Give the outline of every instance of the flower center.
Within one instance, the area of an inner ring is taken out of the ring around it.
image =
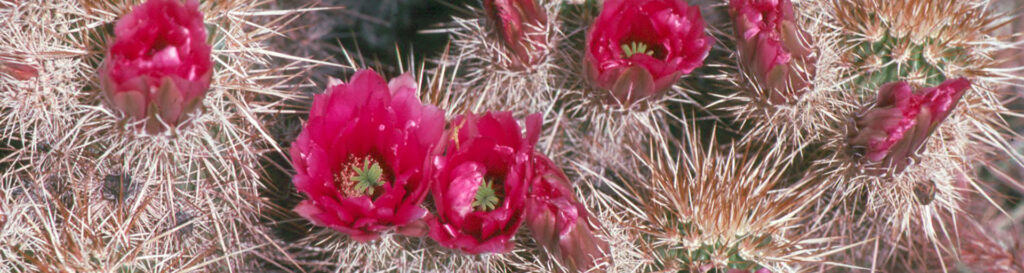
[[[157,37],[153,42],[151,46],[147,52],[146,51],[146,56],[152,57],[153,56],[157,53],[161,51],[169,45],[165,38],[159,37]]]
[[[634,41],[634,42],[621,44],[621,46],[623,53],[623,58],[627,59],[631,57],[636,54],[644,54],[650,56],[654,56],[655,52],[652,50],[650,50],[646,44],[642,42],[638,42]]]
[[[500,200],[494,188],[493,180],[489,179],[485,179],[485,180],[478,188],[475,197],[474,201],[472,204],[473,207],[480,211],[489,211],[493,210]]]
[[[337,188],[345,197],[374,196],[376,188],[384,185],[388,179],[387,175],[378,160],[371,156],[367,155],[359,158],[352,156],[342,165],[341,171],[335,174],[334,179]]]

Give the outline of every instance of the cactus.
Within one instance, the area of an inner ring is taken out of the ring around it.
[[[1024,85],[1021,37],[1020,3],[1002,0],[405,0],[389,1],[325,0],[312,2],[221,0],[0,0],[0,137],[0,271],[27,272],[379,272],[816,272],[1015,272],[1021,270],[1020,244],[1022,155],[1019,86]],[[363,89],[346,102],[320,94],[366,68],[393,82],[360,83],[391,95],[389,107],[354,107]],[[417,143],[416,157],[383,158],[397,152],[346,126],[387,116],[388,143]],[[414,98],[438,112],[427,134],[416,119],[393,117],[417,111],[403,107]],[[383,195],[401,196],[416,191],[398,206],[338,206],[340,197],[378,202]],[[501,119],[466,130],[456,117],[481,117],[500,112]],[[515,174],[482,172],[492,162],[514,162]],[[345,150],[359,143],[373,143],[379,155]],[[469,211],[492,217],[478,223],[461,222]],[[147,5],[171,7],[148,10],[146,16],[129,15]],[[308,130],[330,116],[330,130]],[[422,184],[414,188],[397,187],[413,177]],[[525,130],[509,124],[526,119]],[[466,132],[490,132],[467,138]],[[402,208],[396,217],[387,207]]]
[[[201,27],[209,34],[206,42],[212,46],[210,88],[187,126],[180,127],[171,134],[142,134],[117,112],[104,107],[99,69],[114,36],[114,24],[143,1],[52,1],[3,1],[4,20],[13,27],[3,29],[2,52],[18,49],[17,66],[3,65],[22,72],[24,64],[37,72],[29,78],[2,82],[0,136],[11,148],[0,165],[5,209],[20,212],[9,216],[0,249],[0,268],[11,268],[15,271],[108,271],[145,272],[169,270],[185,271],[253,268],[250,262],[254,249],[267,244],[254,235],[259,234],[258,159],[277,145],[265,134],[265,112],[290,96],[273,84],[275,75],[267,60],[287,56],[269,51],[261,41],[283,24],[261,18],[262,6],[240,1],[207,1],[194,6],[203,14]],[[293,11],[275,11],[285,17],[298,15]],[[157,109],[174,105],[166,102]]]

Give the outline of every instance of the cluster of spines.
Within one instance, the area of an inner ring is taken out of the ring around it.
[[[262,42],[283,26],[281,21],[263,20],[264,12],[291,18],[297,10],[265,11],[266,5],[229,1],[208,1],[200,5],[215,50],[212,58],[217,68],[205,107],[192,126],[174,135],[141,135],[128,129],[100,100],[97,70],[112,39],[114,22],[143,1],[82,1],[0,2],[9,16],[5,20],[16,27],[5,28],[2,51],[21,47],[20,56],[31,60],[37,75],[10,88],[4,79],[3,104],[0,109],[0,133],[5,149],[0,174],[4,194],[2,207],[8,211],[30,211],[6,218],[5,237],[0,242],[5,262],[1,267],[30,271],[116,271],[211,270],[215,268],[251,268],[252,249],[269,244],[260,238],[257,160],[273,146],[262,125],[267,112],[290,96],[276,88],[277,69],[268,69],[270,58],[292,59],[285,70],[306,60],[268,50]]]
[[[595,186],[591,185],[591,192],[586,193],[585,196],[601,196],[603,191],[609,191],[609,188],[620,187],[624,184],[635,183],[642,183],[648,179],[642,178],[630,178],[614,181],[603,178],[606,174],[606,167],[613,165],[629,166],[622,168],[634,172],[641,172],[639,168],[655,166],[650,162],[642,163],[631,163],[617,156],[625,153],[608,153],[597,155],[590,155],[591,151],[585,143],[598,143],[605,142],[632,147],[644,146],[648,141],[627,142],[622,140],[636,139],[640,136],[637,132],[644,132],[652,134],[659,134],[661,130],[670,127],[660,123],[665,119],[673,119],[679,115],[670,114],[667,106],[663,108],[664,104],[674,104],[680,102],[684,96],[680,93],[678,97],[652,103],[653,107],[639,111],[628,110],[615,112],[600,108],[595,108],[597,104],[587,104],[585,92],[581,92],[581,81],[586,77],[578,73],[578,65],[563,66],[559,65],[554,65],[550,75],[562,75],[554,76],[556,80],[545,79],[545,83],[554,83],[551,87],[553,92],[567,95],[560,100],[559,105],[563,109],[543,109],[548,112],[547,119],[553,121],[556,132],[561,129],[575,130],[566,135],[558,135],[566,132],[554,133],[541,143],[550,144],[544,149],[552,149],[556,153],[566,155],[567,166],[574,166],[583,170],[576,173],[601,172],[595,176],[601,176],[601,178],[587,180],[601,185]],[[934,85],[934,81],[941,81],[950,71],[963,69],[958,65],[967,61],[955,59],[963,49],[955,46],[943,47],[938,48],[955,48],[943,52],[938,59],[927,58],[930,46],[945,45],[933,40],[925,40],[906,38],[911,36],[902,36],[885,34],[882,39],[872,42],[858,41],[853,45],[840,43],[831,46],[848,48],[852,50],[849,58],[844,59],[834,56],[835,62],[840,62],[848,64],[853,68],[845,83],[840,86],[834,81],[820,80],[823,76],[819,75],[819,83],[823,83],[817,92],[834,92],[838,89],[844,89],[849,86],[856,87],[858,94],[849,96],[823,96],[819,96],[815,102],[797,102],[799,107],[821,107],[828,110],[820,111],[812,118],[801,120],[806,125],[799,125],[785,124],[783,128],[764,126],[753,121],[747,124],[758,128],[750,129],[756,131],[764,131],[773,133],[760,135],[787,135],[794,132],[801,134],[820,132],[820,130],[808,129],[814,126],[837,127],[832,125],[822,124],[811,124],[811,126],[804,126],[811,123],[820,123],[825,122],[838,124],[846,121],[844,115],[852,113],[852,109],[859,107],[861,103],[870,99],[873,91],[879,85],[892,80],[909,80],[913,82],[919,75],[923,75],[919,83],[925,85]],[[384,269],[386,264],[360,264],[358,260],[347,259],[343,257],[346,252],[376,253],[371,255],[357,257],[366,257],[370,260],[377,262],[400,261],[398,264],[410,266],[400,269],[411,271],[429,269],[482,270],[490,269],[500,271],[521,270],[525,268],[542,269],[551,269],[550,265],[540,265],[529,260],[536,253],[525,253],[519,249],[511,255],[483,257],[463,257],[456,254],[433,249],[413,253],[403,246],[414,244],[423,244],[423,242],[412,240],[396,240],[392,238],[385,238],[378,244],[364,245],[341,243],[346,240],[327,234],[321,234],[314,236],[310,236],[299,242],[291,242],[287,247],[307,250],[285,253],[280,259],[274,258],[267,263],[295,264],[293,263],[303,264],[303,268],[325,268],[322,261],[335,261],[339,263],[349,265],[349,267],[336,267],[354,270],[367,270]],[[663,257],[675,257],[680,261],[693,263],[694,261],[707,260],[711,253],[729,253],[725,263],[726,267],[739,268],[752,268],[750,264],[759,264],[756,266],[765,266],[749,258],[741,256],[739,248],[746,247],[757,248],[766,247],[778,241],[772,236],[761,234],[759,235],[749,235],[733,238],[743,243],[724,244],[720,242],[710,241],[703,241],[695,245],[688,246],[685,250],[681,249],[663,251],[663,254],[674,251],[673,255],[659,255]],[[559,30],[565,34],[566,43],[559,44],[559,48],[552,53],[555,64],[567,60],[578,59],[582,54],[578,52],[581,48],[573,47],[569,41],[573,37],[582,39],[584,31],[579,30],[585,27],[585,22],[593,17],[586,16],[587,12],[574,13],[580,11],[576,9],[593,9],[593,4],[579,5],[557,3],[559,1],[551,1],[555,3],[551,6],[558,6],[570,11],[561,11],[567,16],[563,19],[568,21],[577,20],[577,22],[560,22],[568,26],[566,30]],[[428,73],[436,74],[434,80],[422,95],[425,101],[430,101],[435,105],[449,104],[456,105],[460,107],[444,107],[448,109],[460,109],[451,111],[459,112],[464,111],[466,107],[472,107],[468,98],[457,96],[453,97],[453,87],[459,84],[453,84],[443,85],[450,79],[456,79],[453,73],[450,77],[444,72],[432,72]],[[802,151],[804,155],[800,157],[812,157],[822,155],[809,149],[841,147],[841,142],[823,144],[819,142],[811,143],[807,140],[821,140],[816,137],[802,137],[800,138],[787,139],[780,143],[775,143],[772,149],[784,150],[788,152],[795,150]],[[842,157],[835,156],[831,157],[826,156],[826,160],[819,160],[818,164],[829,168],[819,168],[807,174],[822,179],[805,179],[809,181],[820,181],[838,175],[846,177],[846,181],[864,179],[875,180],[862,175],[846,173],[840,174],[831,170],[838,166],[857,167],[844,165]],[[677,224],[676,233],[689,235],[700,234],[702,230],[695,228],[694,221],[685,221],[677,219],[669,222]],[[19,156],[18,162],[25,161],[37,161],[41,162],[36,153],[24,148],[16,148],[15,154]],[[627,197],[619,196],[617,197],[593,197],[595,198],[604,198],[595,202],[604,204],[609,203],[615,203],[609,205],[624,205],[622,199],[640,198],[643,196],[635,196]],[[901,63],[895,55],[893,50],[902,47],[908,47],[911,53],[909,61]],[[17,131],[24,135],[24,128],[13,128],[8,125],[0,129],[5,131],[8,139],[14,139]],[[635,236],[628,234],[618,236],[641,241],[632,243],[643,244],[655,240],[650,236]],[[610,217],[602,217],[602,219],[612,219],[625,222],[636,221],[637,219],[628,220],[608,215],[609,211],[623,209],[618,207],[613,209],[602,209],[597,212]],[[843,189],[851,191],[859,191],[872,190],[867,188],[888,181],[876,181],[869,183],[859,183],[858,189]],[[603,136],[597,139],[586,136],[595,131],[602,132],[613,132],[615,136]],[[624,127],[620,126],[623,119],[635,119],[640,120],[632,124],[632,127]],[[788,190],[797,194],[808,194],[799,186],[808,185],[798,183],[796,187]],[[912,5],[916,3],[939,3],[934,1],[908,1],[902,4],[895,4],[891,7],[902,5]],[[844,5],[857,4],[850,1],[841,0],[829,2],[836,5]],[[878,228],[879,223],[867,223],[872,227],[867,230],[885,230],[885,232],[892,232],[883,228]],[[881,2],[877,1],[866,1],[865,6],[878,8]],[[492,102],[497,105],[515,104],[520,102],[504,100]],[[72,144],[66,143],[55,143],[61,147],[76,147],[82,143],[77,142]],[[494,87],[495,81],[479,79],[475,82],[488,82],[481,85]],[[302,100],[283,94],[274,94],[275,99],[287,97],[294,100]],[[979,109],[986,113],[999,113],[1001,109]],[[781,119],[774,115],[775,125],[788,122],[783,118]],[[221,140],[216,134],[203,134],[202,136],[207,139],[211,138]],[[971,120],[959,122],[956,128],[961,128],[970,124]],[[986,80],[992,86],[1004,81],[999,79]],[[853,241],[843,241],[847,245],[859,245],[863,242]],[[975,70],[975,75],[987,75],[979,72],[989,67],[982,67]],[[756,167],[764,169],[777,168],[778,166],[763,165]],[[191,172],[188,177],[198,177],[207,175]],[[700,152],[692,154],[672,155],[680,157],[696,156]],[[937,38],[948,38],[950,32],[946,31]],[[814,3],[798,2],[797,5],[814,6]],[[138,146],[129,145],[124,148],[125,150],[132,149],[138,149]],[[953,136],[960,137],[970,134],[958,132]],[[884,65],[871,68],[870,63],[880,63]],[[799,162],[797,166],[790,167],[790,170],[803,168]],[[44,145],[30,141],[33,148]],[[988,124],[990,120],[982,119],[976,122]],[[447,64],[437,70],[452,69]],[[24,114],[23,117],[37,117],[41,115]],[[275,239],[271,244],[276,246],[282,242]],[[987,66],[993,63],[981,63],[977,66]],[[9,176],[10,183],[21,183],[14,182],[13,176]],[[5,119],[14,117],[14,114],[8,116],[5,111]],[[121,143],[109,145],[108,147],[118,147]],[[95,58],[98,54],[90,54],[88,58]],[[424,267],[423,261],[433,261]],[[530,241],[526,240],[520,244],[529,245]],[[944,202],[950,202],[949,198],[940,199]],[[456,48],[463,48],[466,46],[456,44]],[[425,79],[424,73],[416,78]],[[724,158],[733,157],[731,152],[728,156],[720,156]],[[950,137],[946,136],[941,142],[947,141]],[[941,151],[931,151],[931,154],[941,153]],[[886,200],[879,200],[883,207]],[[472,78],[464,82],[474,83]],[[209,162],[215,166],[219,166],[217,162]],[[863,255],[862,251],[854,251],[859,255]],[[741,182],[729,181],[723,183],[739,183]],[[272,253],[278,253],[277,250],[268,250]],[[506,91],[500,87],[495,91]],[[262,111],[270,108],[258,107]],[[886,215],[881,215],[880,219],[886,219]],[[229,127],[226,134],[232,134]],[[70,162],[66,162],[61,165],[68,166]],[[889,219],[895,221],[902,221],[902,219]],[[624,223],[615,223],[609,225],[620,225]],[[48,120],[37,124],[49,123]],[[253,174],[260,171],[250,170]],[[827,33],[824,35],[833,35],[836,33]],[[860,220],[851,220],[851,222],[860,222]],[[889,26],[885,28],[894,28],[897,26]],[[853,99],[849,101],[840,101],[845,99]],[[947,63],[958,63],[955,66]],[[136,155],[144,158],[147,155]],[[981,99],[987,103],[992,101]],[[579,177],[587,177],[587,175],[579,175]],[[780,182],[779,185],[790,184]],[[831,100],[833,101],[820,102],[823,100]],[[816,10],[815,12],[823,12],[823,10]],[[486,76],[484,73],[476,76]],[[828,40],[821,43],[828,44]],[[730,66],[727,62],[723,66]],[[353,63],[350,67],[357,67]],[[271,248],[264,245],[264,249]],[[801,251],[794,251],[798,253],[805,253]],[[877,62],[869,59],[878,59]],[[80,159],[82,156],[73,156]],[[220,105],[216,107],[223,107],[226,105]],[[107,149],[101,147],[100,151]],[[458,80],[463,83],[463,78]],[[220,8],[224,5],[216,5]],[[44,126],[36,126],[40,129]],[[54,159],[46,159],[50,162]],[[890,225],[886,223],[880,226]],[[242,97],[243,101],[248,99]],[[825,103],[826,105],[814,103]],[[538,107],[535,105],[527,107]],[[714,145],[705,143],[703,145]],[[120,165],[118,164],[106,164],[110,165]],[[858,207],[864,205],[859,203]],[[516,236],[522,238],[527,236]],[[169,180],[176,180],[176,177]],[[829,60],[828,55],[825,60]],[[649,113],[659,113],[654,115]],[[804,128],[794,128],[802,126]],[[841,91],[848,92],[852,90]],[[978,134],[988,132],[984,131]],[[15,120],[19,118],[11,118]],[[0,182],[4,182],[1,178]]]

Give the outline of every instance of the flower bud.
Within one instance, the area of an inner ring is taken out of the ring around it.
[[[535,240],[558,258],[560,263],[572,272],[593,272],[608,265],[607,257],[608,243],[595,236],[592,230],[592,218],[587,212],[586,208],[576,200],[573,193],[567,177],[552,161],[543,155],[537,154],[534,160],[534,167],[537,173],[533,180],[526,211],[526,224],[530,229]]]
[[[795,22],[792,3],[788,0],[730,0],[730,13],[733,19],[739,54],[740,64],[748,71],[770,103],[779,104],[794,100],[802,94],[810,84],[807,80],[814,71],[814,60],[809,44],[810,36],[799,28]]]
[[[964,95],[972,83],[964,77],[946,81],[937,87],[923,89],[913,92],[911,86],[905,82],[895,82],[886,84],[880,87],[878,101],[870,108],[856,117],[849,135],[849,144],[856,156],[868,161],[881,163],[897,172],[901,171],[910,164],[910,157],[920,149],[931,134],[951,112],[960,98]]]
[[[547,56],[549,48],[547,29],[548,18],[542,6],[538,4],[537,0],[487,0],[483,2],[488,22],[502,44],[505,51],[496,63],[512,70],[526,70],[541,62]]]
[[[37,77],[39,74],[37,69],[33,65],[29,58],[21,58],[16,55],[15,54],[22,54],[17,52],[14,54],[7,54],[0,53],[0,76],[4,75],[8,75],[12,77],[16,80],[25,81]]]

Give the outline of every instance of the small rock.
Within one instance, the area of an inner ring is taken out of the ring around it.
[[[176,233],[180,236],[185,236],[191,234],[193,228],[191,223],[189,223],[194,217],[186,211],[180,210],[175,213],[175,228],[184,225],[186,226],[180,228]]]
[[[123,203],[134,198],[138,190],[138,183],[133,183],[131,177],[126,174],[122,174],[118,175],[108,175],[105,177],[101,192],[103,199],[112,202],[119,202]]]

